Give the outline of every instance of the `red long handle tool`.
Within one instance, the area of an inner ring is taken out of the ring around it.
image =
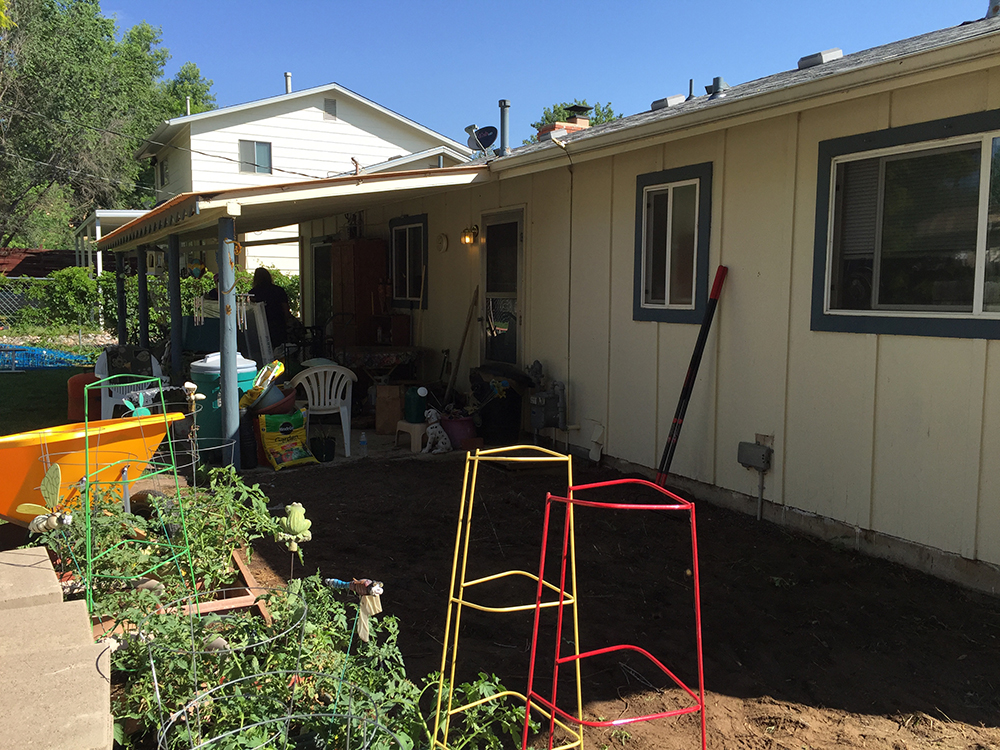
[[[663,488],[670,468],[690,398],[721,292],[729,268],[719,265],[706,307],[704,317],[681,392],[677,406],[657,472],[656,483]]]

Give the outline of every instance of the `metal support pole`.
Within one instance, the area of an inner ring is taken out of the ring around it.
[[[103,272],[103,254],[98,248],[95,252],[96,258],[96,272],[99,277]],[[102,239],[102,230],[100,217],[95,220],[95,236],[94,240],[95,246]]]
[[[136,251],[137,256],[138,292],[138,319],[139,324],[138,341],[139,348],[149,349],[149,306],[147,264],[147,253],[148,247],[144,245],[139,245]]]
[[[220,353],[220,384],[222,439],[233,442],[232,464],[240,469],[239,418],[239,404],[237,362],[237,339],[235,305],[235,220],[231,217],[219,218],[217,259],[219,283]]]
[[[121,347],[128,343],[126,319],[126,312],[125,273],[123,252],[114,253],[116,269],[116,291],[117,313],[117,323],[118,343]]]
[[[171,383],[178,386],[182,384],[181,372],[183,365],[183,323],[181,301],[180,270],[180,243],[178,235],[173,234],[168,236],[168,286],[170,314]]]

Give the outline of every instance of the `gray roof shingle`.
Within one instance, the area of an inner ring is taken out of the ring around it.
[[[723,108],[729,103],[800,85],[945,47],[1000,32],[1000,17],[974,21],[846,55],[841,58],[809,68],[785,71],[733,86],[727,89],[723,98],[712,100],[706,95],[663,109],[639,113],[569,134],[559,139],[564,143],[575,143],[659,121],[663,121],[712,107]],[[501,160],[513,159],[557,146],[548,140],[515,149],[511,155]]]

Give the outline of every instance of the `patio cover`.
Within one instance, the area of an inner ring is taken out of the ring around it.
[[[178,235],[182,242],[217,238],[219,218],[235,217],[237,232],[242,234],[300,223],[362,209],[387,201],[431,194],[489,180],[489,168],[485,163],[415,171],[350,175],[311,181],[179,195],[104,237],[98,243],[99,249],[120,252],[133,250],[140,246],[165,242],[170,235]]]

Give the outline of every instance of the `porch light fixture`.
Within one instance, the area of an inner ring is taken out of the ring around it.
[[[479,231],[478,225],[473,225],[465,229],[464,229],[461,235],[461,240],[462,244],[470,245],[474,243],[478,237]]]

